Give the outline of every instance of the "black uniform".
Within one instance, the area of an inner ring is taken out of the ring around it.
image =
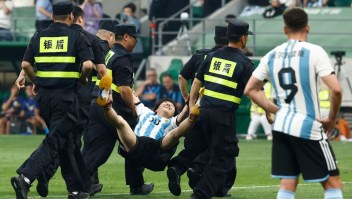
[[[74,132],[76,136],[76,143],[78,146],[78,148],[81,148],[81,136],[84,130],[84,129],[88,127],[89,119],[90,96],[95,85],[91,78],[88,78],[88,84],[80,86],[77,92],[79,104],[79,117],[78,122],[74,128]],[[85,36],[86,40],[90,43],[92,52],[94,56],[94,61],[93,59],[94,64],[104,64],[105,60],[104,55],[100,46],[100,42],[98,37],[82,29],[81,25],[74,24],[70,26],[72,29],[81,32]],[[43,179],[49,181],[55,174],[60,163],[58,159],[57,159],[51,163],[50,166],[46,167],[44,173],[40,176],[38,176],[38,180]],[[17,173],[21,174],[23,169],[27,161],[17,170]],[[82,176],[83,179],[90,179],[91,175],[87,176]]]
[[[214,48],[210,49],[205,49],[197,50],[196,52],[184,66],[180,72],[180,74],[187,81],[192,79],[192,82],[201,64],[205,59],[207,54],[220,48],[222,47],[218,46],[215,46]]]
[[[209,54],[198,71],[196,78],[203,82],[205,88],[203,97],[201,101],[201,114],[193,129],[193,132],[200,131],[202,136],[206,138],[206,143],[201,141],[197,143],[200,147],[207,146],[210,148],[210,159],[197,186],[193,189],[195,198],[211,198],[224,184],[229,171],[233,168],[235,158],[239,153],[239,149],[237,144],[238,140],[236,136],[235,112],[239,105],[244,89],[254,69],[253,63],[246,57],[240,49],[229,47],[224,48]],[[237,36],[248,34],[248,24],[240,20],[235,22],[230,22],[228,29],[229,34],[237,33]]]
[[[198,131],[194,132],[191,130],[187,135],[184,142],[184,149],[175,157],[170,161],[169,166],[175,166],[179,169],[180,175],[184,174],[188,168],[192,168],[194,172],[193,175],[201,176],[204,168],[209,161],[210,157],[210,152],[209,148],[203,151],[202,151],[193,145],[193,141],[188,141],[193,138],[199,139],[203,136],[194,135],[197,133],[202,133]],[[197,51],[184,66],[180,73],[184,79],[189,80],[194,79],[200,66],[207,56],[210,53],[220,49],[223,46],[218,45],[210,49],[202,49]],[[224,187],[218,190],[216,194],[220,196],[225,195],[232,186],[236,178],[237,169],[236,168],[236,164],[233,164],[233,167],[230,171],[226,180]],[[223,30],[219,30],[223,27],[218,27],[219,31],[215,31],[215,38],[223,38],[225,34]],[[194,159],[190,159],[188,158],[190,154],[196,154],[196,153],[200,154]],[[190,187],[193,188],[194,184]],[[193,136],[187,136],[191,134]],[[190,179],[191,182],[194,179]],[[190,181],[190,185],[192,184]]]
[[[33,36],[27,49],[23,60],[37,66],[37,78],[35,83],[39,90],[37,98],[41,110],[41,115],[48,126],[50,131],[37,150],[27,161],[21,173],[32,182],[58,157],[60,161],[61,171],[68,187],[69,192],[80,190],[87,192],[89,191],[90,182],[81,179],[81,176],[85,176],[86,169],[78,146],[76,145],[77,135],[72,132],[78,121],[78,104],[77,93],[80,63],[89,60],[94,60],[91,53],[89,41],[85,39],[84,35],[80,32],[71,29],[68,25],[61,23],[52,23],[49,28],[37,33]]]
[[[82,151],[82,153],[87,169],[91,175],[97,175],[98,167],[105,163],[110,156],[114,148],[116,141],[117,137],[115,129],[111,124],[106,121],[103,110],[98,106],[96,102],[99,91],[97,84],[98,79],[96,71],[92,71],[92,83],[95,84],[94,88],[90,95],[90,100],[89,121],[87,129],[83,135],[84,145]],[[105,61],[105,56],[110,49],[108,42],[104,40],[99,40],[99,45]],[[92,183],[97,184],[99,183],[99,179],[95,176],[92,180]]]
[[[80,120],[78,125],[77,132],[82,134],[87,128],[88,127],[89,119],[89,112],[91,100],[91,94],[95,86],[95,82],[92,79],[93,71],[89,79],[87,84],[80,87],[78,91],[79,102],[80,108]],[[91,44],[92,49],[94,57],[94,59],[93,63],[96,65],[101,64],[105,64],[105,54],[103,54],[99,39],[98,37],[84,30],[81,26],[77,24],[72,24],[71,28],[78,31],[81,31],[87,39]],[[82,139],[79,139],[79,144],[81,140]],[[96,73],[96,71],[93,72]]]
[[[133,130],[137,123],[136,118],[133,117],[131,111],[125,103],[121,97],[118,86],[130,86],[133,90],[134,84],[134,68],[132,60],[132,56],[127,52],[123,46],[119,44],[115,44],[115,45],[111,50],[106,57],[107,65],[112,70],[113,82],[112,86],[113,94],[113,102],[112,106],[128,123]],[[144,184],[143,171],[144,169],[139,167],[132,162],[127,159],[125,161],[125,170],[126,184],[132,187],[139,187]],[[117,134],[115,129],[115,134]]]

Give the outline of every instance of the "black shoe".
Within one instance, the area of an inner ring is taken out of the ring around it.
[[[93,173],[91,179],[92,183],[95,184],[99,184],[99,182],[98,171],[97,171]]]
[[[230,194],[226,192],[227,193],[218,192],[217,193],[216,192],[214,196],[217,197],[219,197],[224,198],[231,197],[231,194]]]
[[[136,188],[132,187],[130,187],[130,194],[133,195],[147,195],[152,192],[154,188],[154,184],[152,183],[148,183],[150,184],[144,184],[140,187]]]
[[[81,192],[72,192],[68,194],[68,199],[88,199],[90,198],[90,194],[89,193]]]
[[[200,199],[200,198],[195,196],[193,192],[190,197],[190,199]]]
[[[167,171],[167,176],[169,181],[168,186],[169,190],[173,195],[178,196],[181,194],[180,179],[180,174],[179,169],[178,169],[175,167],[169,167]]]
[[[27,199],[27,197],[29,190],[30,185],[29,184],[25,182],[24,177],[21,175],[17,177],[12,177],[11,180],[11,184],[14,189],[16,193],[16,199]]]
[[[103,185],[101,184],[91,184],[89,192],[91,197],[92,196],[93,196],[97,193],[102,191]]]
[[[201,176],[200,172],[199,172],[192,168],[190,168],[189,170],[188,168],[187,175],[189,179],[189,184],[190,188],[194,189],[194,186],[195,188],[201,178]]]
[[[42,175],[39,175],[37,179],[38,183],[36,189],[38,194],[42,197],[47,197],[48,195],[48,181],[45,175],[45,173],[42,173]]]

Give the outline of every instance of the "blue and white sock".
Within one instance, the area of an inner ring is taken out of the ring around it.
[[[324,197],[324,199],[343,199],[342,191],[341,189],[333,188],[334,189],[329,189],[325,190]]]
[[[295,197],[295,192],[293,192],[285,190],[279,190],[277,195],[277,199],[294,199]]]

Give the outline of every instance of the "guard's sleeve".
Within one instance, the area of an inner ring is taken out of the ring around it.
[[[199,80],[203,82],[204,82],[204,75],[206,71],[206,70],[208,67],[212,58],[211,56],[207,56],[207,57],[201,64],[197,72],[196,77]]]
[[[84,34],[78,31],[78,37],[76,41],[77,52],[81,62],[84,62],[89,60],[94,61],[94,57],[92,49],[92,45],[91,44]]]
[[[257,68],[255,70],[254,69],[253,76],[262,81],[266,80],[264,79],[269,79],[269,65],[268,67],[269,56],[275,56],[275,54],[271,54],[269,53],[263,57],[260,62]]]
[[[105,60],[100,44],[98,37],[97,37],[93,35],[92,36],[92,49],[94,54],[94,58],[95,58],[94,62],[96,65],[99,64],[105,64]]]
[[[254,70],[254,66],[253,62],[249,60],[249,61],[246,62],[244,68],[244,72],[242,76],[243,78],[242,77],[244,84],[248,84],[247,83],[249,80]]]
[[[114,72],[114,77],[118,86],[129,86],[133,84],[133,64],[131,61],[129,56],[125,56],[115,60],[113,64],[116,65],[114,64],[118,65],[113,68],[116,68],[116,72]]]
[[[180,72],[180,74],[184,79],[189,80],[194,78],[195,74],[198,71],[196,71],[194,66],[196,63],[196,55],[193,55],[190,59],[184,66]]]
[[[334,70],[332,66],[331,61],[328,55],[324,49],[322,47],[318,46],[316,50],[312,52],[313,54],[311,57],[315,59],[314,62],[315,62],[314,66],[316,67],[316,70],[319,77],[323,77],[331,74],[335,71]]]
[[[29,62],[33,67],[35,62],[34,57],[35,53],[34,52],[34,41],[37,37],[36,36],[37,33],[35,33],[35,34],[31,39],[28,45],[23,58],[23,61],[25,61]]]

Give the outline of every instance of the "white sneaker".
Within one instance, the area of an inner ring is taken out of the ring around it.
[[[246,140],[253,140],[253,136],[249,134],[247,135],[246,136]]]
[[[269,135],[267,135],[267,140],[271,141],[273,138],[271,134]]]

